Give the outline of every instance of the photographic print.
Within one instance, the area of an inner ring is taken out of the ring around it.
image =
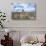
[[[27,3],[27,4],[22,3],[24,4],[20,3],[14,3],[16,4],[12,3],[11,7],[12,9],[11,14],[12,12],[12,19],[19,20],[35,20],[36,18],[36,4]]]

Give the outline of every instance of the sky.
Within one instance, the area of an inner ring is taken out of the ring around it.
[[[32,12],[36,10],[35,4],[19,4],[15,3],[17,4],[12,4],[11,6],[11,10],[14,12],[22,12],[23,9],[24,11],[25,12]]]

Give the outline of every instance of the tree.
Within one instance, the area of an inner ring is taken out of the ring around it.
[[[0,25],[3,29],[3,23],[5,22],[6,18],[6,16],[4,12],[0,11]]]

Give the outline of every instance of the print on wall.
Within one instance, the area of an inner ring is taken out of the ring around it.
[[[11,9],[12,19],[19,20],[35,20],[36,18],[36,4],[26,3],[28,4],[20,3],[12,3],[11,5]]]

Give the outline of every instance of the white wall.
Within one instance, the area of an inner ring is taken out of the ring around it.
[[[18,0],[20,1],[16,0],[0,0],[0,9],[2,9],[2,12],[3,10],[6,14],[9,21],[7,22],[6,26],[9,27],[32,27],[31,29],[34,30],[40,30],[38,31],[42,30],[45,30],[46,32],[46,28],[39,28],[42,27],[46,27],[46,0]],[[37,5],[37,11],[36,16],[36,20],[31,21],[33,20],[24,20],[26,21],[22,20],[18,21],[20,20],[11,20],[11,9],[10,5],[12,2],[16,2],[27,3],[31,2],[32,3],[36,3]],[[37,28],[32,28],[35,27],[39,27],[36,29]]]

